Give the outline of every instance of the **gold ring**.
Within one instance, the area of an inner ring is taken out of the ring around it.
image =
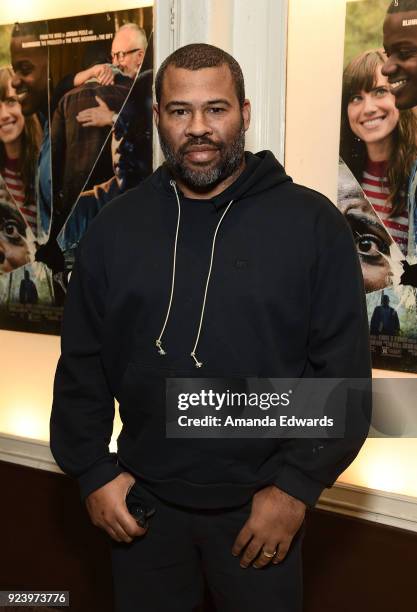
[[[263,550],[262,551],[263,553],[266,557],[271,558],[272,558],[276,555],[277,551],[276,549],[273,553],[269,553]]]

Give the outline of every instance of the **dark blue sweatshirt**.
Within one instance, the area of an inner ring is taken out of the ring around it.
[[[254,154],[246,153],[246,168],[234,184],[212,200],[191,200],[182,196],[165,165],[142,183],[106,205],[91,224],[78,249],[65,306],[62,333],[62,352],[56,371],[50,428],[51,450],[61,469],[79,481],[83,498],[127,469],[142,485],[168,501],[196,508],[228,507],[243,504],[260,488],[272,484],[313,506],[323,489],[330,486],[354,459],[367,436],[371,401],[364,401],[366,420],[350,423],[356,435],[338,439],[178,439],[165,437],[165,377],[180,377],[371,378],[368,324],[363,281],[353,236],[341,212],[321,194],[293,183],[270,151]],[[114,397],[119,401],[123,426],[116,455],[108,451],[114,416]],[[212,254],[214,233],[218,226],[204,310],[203,301]],[[166,354],[160,355],[155,342],[159,338]],[[190,354],[197,340],[196,360]],[[173,268],[176,243],[175,276]]]

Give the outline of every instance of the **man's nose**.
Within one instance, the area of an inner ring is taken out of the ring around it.
[[[398,66],[395,61],[392,60],[394,59],[388,58],[386,62],[383,65],[381,71],[383,76],[389,77],[390,76],[394,74],[398,70]]]
[[[208,133],[212,133],[212,129],[208,124],[205,116],[203,112],[196,112],[190,114],[190,119],[186,130],[186,134],[192,136],[200,136],[204,135]]]
[[[14,74],[12,78],[11,83],[12,88],[16,89],[20,86],[22,82],[20,77],[16,74]]]

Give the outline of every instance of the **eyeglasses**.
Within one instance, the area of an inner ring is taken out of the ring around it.
[[[137,48],[134,49],[126,51],[113,52],[110,54],[112,59],[112,60],[117,59],[117,61],[123,61],[126,56],[137,51],[141,51],[143,49]]]

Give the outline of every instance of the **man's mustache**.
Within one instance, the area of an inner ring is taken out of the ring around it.
[[[214,149],[219,149],[220,151],[223,147],[222,143],[215,142],[210,139],[206,137],[195,137],[189,139],[186,143],[179,148],[179,153],[183,155],[192,147],[197,146],[205,145],[209,146]]]

